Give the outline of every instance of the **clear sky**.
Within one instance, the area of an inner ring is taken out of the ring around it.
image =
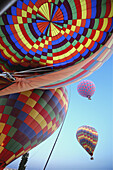
[[[71,84],[73,85],[68,86],[69,96],[69,107],[64,125],[58,141],[56,145],[50,160],[47,167],[47,170],[113,170],[113,135],[112,137],[113,131],[112,132],[113,126],[113,81],[113,55],[105,64],[104,62],[103,66],[88,77],[86,79],[94,82],[96,86],[96,90],[93,96],[91,101],[79,95],[77,91],[77,83]],[[51,149],[58,133],[59,128],[52,136],[28,153],[30,154],[26,170],[42,170],[45,164]],[[86,151],[82,147],[78,142],[76,138],[76,130],[83,125],[89,125],[93,127],[97,130],[98,134],[98,142],[94,152],[94,160],[90,161],[90,157]],[[11,163],[8,167],[17,169],[21,158],[18,159]]]

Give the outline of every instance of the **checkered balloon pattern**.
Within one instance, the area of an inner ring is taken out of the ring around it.
[[[77,129],[76,136],[78,141],[83,148],[92,156],[93,156],[93,153],[95,148],[98,141],[98,134],[95,128],[92,127],[87,125],[83,125],[85,126],[82,126]]]
[[[113,0],[17,0],[17,2],[6,11],[0,18],[0,68],[1,72],[4,71],[13,72],[11,71],[23,70],[28,68],[32,68],[44,66],[50,66],[55,69],[62,69],[68,66],[75,64],[84,60],[96,52],[99,48],[103,46],[108,39],[112,30],[113,22],[112,18],[113,16]]]
[[[96,88],[94,83],[92,81],[88,80],[84,80],[80,82],[79,83],[77,86],[77,90],[80,95],[84,97],[90,97],[94,94],[95,90],[95,88]]]
[[[64,119],[66,115],[68,106],[68,100],[67,89],[65,88],[58,88],[60,89],[45,90],[41,90],[37,89],[8,95],[0,97],[0,168],[4,167],[12,161],[20,156],[24,154],[45,140],[55,132],[60,125]]]

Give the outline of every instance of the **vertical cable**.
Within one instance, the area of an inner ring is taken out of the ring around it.
[[[0,2],[0,15],[1,15],[10,7],[18,0],[2,0],[4,1]]]
[[[43,169],[44,170],[46,169],[48,163],[53,151],[59,136],[63,126],[66,116],[65,117],[63,121],[60,129],[56,139],[54,143],[48,158],[45,165]]]
[[[64,122],[66,118],[66,116],[65,116],[60,129],[56,139],[54,143],[50,153],[47,160],[45,165],[43,169],[44,170],[45,170],[47,166],[53,151],[55,147],[57,141],[61,132],[62,128],[64,124]],[[71,89],[70,87],[70,91],[69,102],[70,103]],[[68,107],[67,112],[69,108],[69,103],[68,105]],[[66,115],[67,115],[67,114],[66,113]]]

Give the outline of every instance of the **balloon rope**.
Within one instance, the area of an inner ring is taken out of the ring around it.
[[[63,126],[64,124],[64,121],[65,121],[67,115],[67,113],[66,116],[64,117],[61,127],[51,150],[50,154],[49,154],[48,158],[44,167],[43,170],[45,170],[47,166],[48,163],[56,144],[56,143],[59,137],[60,134]],[[71,97],[71,88],[70,88],[69,104],[68,104],[68,109],[67,110],[68,111],[69,108],[69,105],[70,105],[70,97]],[[71,86],[70,86],[71,87]]]
[[[4,0],[0,2],[0,16],[8,9],[18,0]]]
[[[60,129],[56,139],[54,143],[51,151],[45,165],[43,169],[44,170],[46,169],[48,163],[53,151],[59,136],[63,126],[66,116],[65,117],[63,121]]]
[[[42,71],[49,71],[44,69],[49,68],[52,70],[54,68],[50,68],[54,66],[43,66],[45,67],[40,67],[26,70],[22,71],[14,72],[14,74],[21,73],[25,73],[34,72],[39,71],[37,72]]]
[[[13,81],[15,81],[15,79],[11,74],[7,72],[2,72],[4,73],[0,74],[0,77],[8,78]]]

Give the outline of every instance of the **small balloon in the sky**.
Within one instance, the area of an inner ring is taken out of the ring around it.
[[[95,92],[95,88],[96,88],[94,83],[92,81],[88,80],[84,80],[80,82],[79,83],[77,87],[77,90],[80,95],[89,99],[90,101],[91,99],[91,97],[94,93]]]
[[[95,128],[92,127],[87,125],[86,125],[79,127],[77,130],[76,135],[77,139],[80,144],[88,153],[91,157],[91,160],[95,159],[93,157],[93,153],[95,149],[98,139],[98,134]]]

